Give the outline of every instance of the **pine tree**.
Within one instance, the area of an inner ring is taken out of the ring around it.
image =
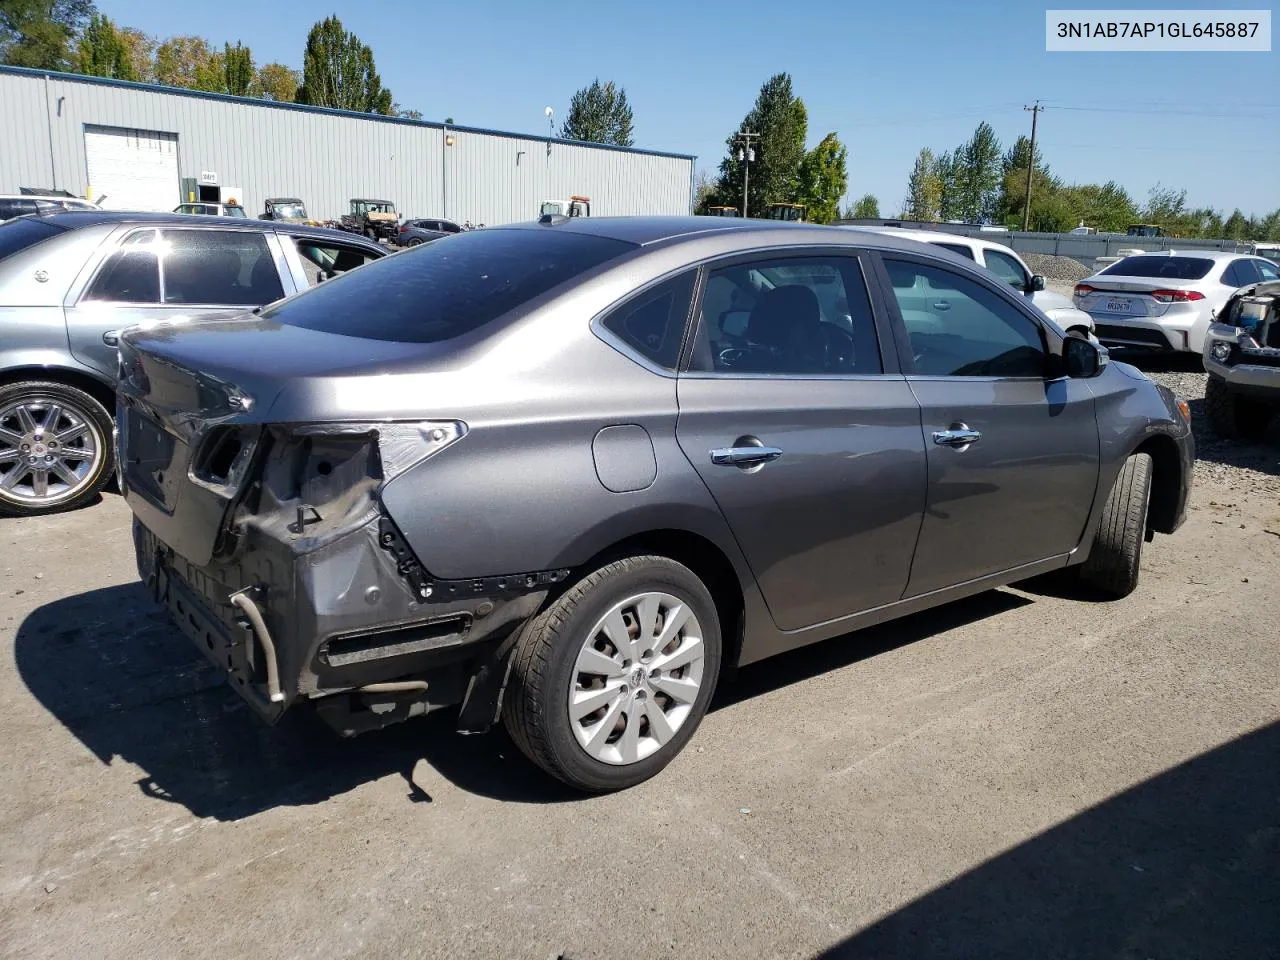
[[[314,25],[309,33],[304,54],[303,79],[296,95],[296,102],[359,112],[387,115],[391,113],[393,100],[391,92],[383,87],[375,66],[372,51],[355,34],[346,31],[337,16],[330,16]]]
[[[633,115],[624,89],[609,80],[603,83],[597,78],[588,86],[577,91],[572,97],[567,117],[560,130],[560,136],[565,139],[594,142],[624,146],[633,146]]]

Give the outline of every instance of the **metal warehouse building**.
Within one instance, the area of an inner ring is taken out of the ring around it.
[[[334,219],[347,211],[351,197],[393,200],[402,217],[438,217],[489,225],[536,218],[541,202],[577,195],[590,197],[592,216],[690,213],[694,157],[334,110],[57,73],[0,66],[0,193],[17,193],[21,187],[54,188],[101,201],[109,209],[170,210],[185,199],[236,200],[253,216],[261,212],[266,197],[301,197],[313,218]]]

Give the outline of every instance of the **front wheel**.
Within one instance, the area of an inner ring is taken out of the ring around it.
[[[656,775],[682,750],[704,716],[716,685],[721,659],[721,635],[715,603],[703,583],[687,567],[661,556],[635,556],[609,563],[582,579],[526,625],[514,651],[511,674],[503,705],[503,723],[516,744],[538,767],[585,793],[625,789]]]
[[[1149,454],[1139,453],[1130,456],[1122,467],[1103,509],[1101,520],[1088,559],[1079,567],[1079,576],[1084,583],[1114,598],[1122,598],[1131,594],[1138,584],[1142,548],[1145,537],[1151,482],[1152,459]]]
[[[112,419],[102,405],[87,393],[69,385],[47,381],[23,381],[0,388],[0,514],[12,516],[33,516],[77,508],[90,502],[110,480],[113,470]]]

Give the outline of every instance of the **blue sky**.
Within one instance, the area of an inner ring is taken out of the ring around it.
[[[214,43],[244,41],[259,63],[275,60],[300,68],[306,32],[331,9],[373,49],[379,71],[398,102],[432,119],[528,133],[545,131],[544,106],[551,105],[562,118],[572,92],[598,76],[625,86],[634,111],[637,146],[698,155],[698,167],[714,171],[723,153],[725,137],[737,128],[767,76],[785,70],[808,107],[810,146],[834,129],[850,149],[849,195],[876,194],[885,214],[897,213],[913,157],[923,145],[946,150],[966,139],[980,120],[988,120],[1006,146],[1029,129],[1031,115],[1021,108],[1039,97],[1049,109],[1040,115],[1039,141],[1052,170],[1069,182],[1119,181],[1141,202],[1157,182],[1187,190],[1190,204],[1263,214],[1280,206],[1280,53],[1152,53],[1046,53],[1043,5],[1007,0],[876,3],[820,0],[789,5],[703,0],[635,3],[474,1],[467,3],[333,2],[327,7],[310,2],[222,0],[213,7],[188,0],[162,4],[140,0],[99,0],[99,8],[118,22],[161,36],[196,32]],[[1220,4],[1200,0],[1195,9],[1261,7],[1257,0]]]

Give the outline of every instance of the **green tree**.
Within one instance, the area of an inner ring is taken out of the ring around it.
[[[1137,221],[1139,216],[1135,203],[1126,191],[1113,180],[1101,185],[1092,184],[1076,185],[1060,188],[1060,192],[1067,206],[1072,221],[1066,229],[1075,228],[1082,220],[1085,225],[1094,227],[1101,232],[1124,232],[1129,225]]]
[[[806,217],[810,222],[824,224],[832,223],[839,218],[839,203],[847,189],[847,163],[848,151],[833,131],[826,135],[819,144],[806,154],[800,166],[795,197],[806,206]]]
[[[139,80],[129,55],[129,51],[114,23],[104,15],[94,14],[79,39],[73,69],[80,74],[126,80]]]
[[[911,219],[923,221],[936,221],[940,219],[943,186],[937,161],[929,148],[922,148],[918,154],[908,181],[907,196],[904,205],[904,215]]]
[[[938,219],[945,221],[962,219],[959,180],[959,174],[963,162],[961,147],[952,152],[939,155],[935,162],[935,170],[939,185],[939,210]]]
[[[250,95],[263,99],[280,102],[293,102],[301,82],[301,76],[299,72],[279,63],[269,63],[257,68],[253,84],[250,89]]]
[[[73,66],[77,53],[74,41],[85,28],[96,10],[92,0],[0,0],[0,62],[9,65],[46,70],[63,70]]]
[[[1240,240],[1248,238],[1252,232],[1250,228],[1254,226],[1246,219],[1241,211],[1237,207],[1223,224],[1221,237],[1225,239]]]
[[[879,215],[879,202],[873,193],[866,193],[854,206],[852,210],[852,219],[857,219],[861,220],[870,219],[877,219]]]
[[[768,204],[774,202],[794,202],[797,198],[800,167],[804,159],[807,130],[807,112],[802,101],[794,95],[790,75],[779,72],[763,84],[752,109],[735,132],[726,139],[728,154],[720,163],[716,192],[721,204],[742,208],[743,162],[749,163],[749,179],[748,216],[761,215]],[[760,135],[751,142],[755,160],[739,160],[737,132],[747,131]]]
[[[244,46],[238,41],[234,48],[228,43],[224,44],[223,65],[225,91],[235,96],[248,96],[255,76],[253,61],[250,48]]]
[[[393,102],[392,93],[383,86],[375,65],[372,50],[354,34],[345,30],[337,16],[333,15],[315,24],[308,35],[304,56],[303,79],[295,98],[298,103],[390,116]]]
[[[624,89],[609,81],[602,83],[597,77],[590,85],[575,92],[571,99],[567,116],[561,127],[560,136],[565,139],[595,142],[624,146],[633,146],[633,114]]]
[[[135,28],[125,27],[116,29],[130,66],[130,70],[134,79],[145,82],[154,82],[154,57],[157,46],[156,39]]]
[[[164,85],[209,92],[226,92],[226,81],[223,55],[212,50],[203,38],[196,36],[176,36],[165,40],[156,50],[154,68],[156,81]]]
[[[968,222],[983,222],[995,217],[1002,178],[1000,145],[990,125],[983,121],[976,129],[970,140],[956,150],[955,157],[956,207],[960,218]]]
[[[695,214],[704,214],[709,206],[719,204],[715,191],[715,182],[709,172],[704,169],[697,172],[695,179],[693,207]]]

